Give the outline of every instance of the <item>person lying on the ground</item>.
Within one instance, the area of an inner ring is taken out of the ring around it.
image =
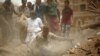
[[[41,43],[41,45],[47,43],[52,39],[55,40],[62,40],[60,41],[68,40],[64,38],[56,35],[49,31],[49,28],[47,26],[43,26],[42,31],[43,32],[39,32],[36,37],[35,39],[36,43],[35,41],[36,45],[39,45],[39,47]]]

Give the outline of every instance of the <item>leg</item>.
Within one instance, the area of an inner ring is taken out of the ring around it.
[[[70,25],[66,25],[67,37],[69,37],[70,29]]]
[[[61,26],[61,30],[63,34],[63,36],[65,36],[66,30],[66,24],[62,24]]]

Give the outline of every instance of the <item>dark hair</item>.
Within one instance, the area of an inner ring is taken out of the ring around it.
[[[12,5],[11,0],[5,0],[4,4],[6,4],[11,5],[11,3]]]
[[[54,0],[52,0],[47,0],[47,2],[50,2]]]
[[[68,3],[69,4],[70,3],[69,0],[65,0],[64,3]]]
[[[26,0],[21,0],[22,2]],[[26,1],[27,1],[27,0]]]
[[[7,2],[12,1],[10,0],[4,0]]]
[[[33,3],[30,2],[26,2],[31,4]]]

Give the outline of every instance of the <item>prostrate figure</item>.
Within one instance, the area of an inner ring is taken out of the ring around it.
[[[38,33],[35,39],[35,40],[38,46],[39,45],[40,46],[44,44],[45,43],[49,43],[47,42],[51,40],[49,39],[56,40],[62,40],[60,41],[65,40],[67,40],[65,38],[58,36],[51,32],[50,31],[49,27],[47,26],[43,26],[42,29],[42,31]]]
[[[70,49],[71,46],[66,40],[65,38],[58,36],[53,33],[49,31],[49,27],[47,26],[43,26],[42,31],[38,33],[36,37],[33,42],[32,42],[30,47],[32,51],[33,56],[59,56],[57,55],[62,56],[60,54],[64,53],[65,51],[69,46]],[[64,44],[65,44],[65,45],[64,46]],[[60,51],[61,51],[61,52],[60,53]],[[66,48],[66,47],[67,47],[67,48]]]
[[[44,49],[44,47],[48,45],[51,37],[52,38],[58,37],[53,34],[54,33],[49,32],[49,28],[47,26],[43,26],[42,31],[38,33],[35,39],[31,44],[30,48],[32,48],[31,51],[32,49],[32,54],[35,56],[46,56],[47,53],[45,52],[49,52]],[[33,50],[33,48],[34,48],[34,49]],[[44,55],[44,53],[45,53],[45,54]],[[47,56],[48,56],[48,55],[47,54]]]

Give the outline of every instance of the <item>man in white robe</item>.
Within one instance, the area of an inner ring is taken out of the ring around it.
[[[39,31],[41,31],[41,27],[43,26],[42,20],[39,18],[33,18],[31,17],[27,19],[27,28],[28,26],[27,31],[27,36],[25,42],[29,44],[33,41]]]

